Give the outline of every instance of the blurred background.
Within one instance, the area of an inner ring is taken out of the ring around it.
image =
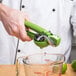
[[[70,56],[70,62],[75,59],[76,59],[76,38],[74,36],[73,38],[72,49]]]

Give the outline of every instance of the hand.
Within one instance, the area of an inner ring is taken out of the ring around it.
[[[27,14],[23,12],[13,9],[10,8],[6,6],[2,5],[0,8],[0,18],[5,28],[9,35],[15,36],[23,41],[29,41],[32,39],[28,37],[26,31],[26,29],[24,25],[24,21],[28,19]]]

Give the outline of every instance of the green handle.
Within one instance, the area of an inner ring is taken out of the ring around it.
[[[47,30],[43,28],[38,25],[28,21],[25,21],[24,23],[26,27],[27,27],[35,31],[40,34],[44,34],[48,35],[51,34],[51,33],[47,31]]]
[[[34,39],[35,35],[36,34],[27,30],[27,35],[32,39]]]
[[[57,46],[60,44],[61,38],[59,36],[53,35],[49,35],[48,37],[50,38],[51,42],[53,42],[54,45]]]

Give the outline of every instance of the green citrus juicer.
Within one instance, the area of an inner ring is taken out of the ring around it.
[[[26,28],[29,28],[32,29],[30,30],[31,31],[27,30],[27,35],[34,40],[34,42],[37,46],[39,46],[40,48],[43,48],[49,45],[52,45],[52,46],[58,46],[60,42],[60,40],[61,40],[59,36],[57,36],[51,33],[52,33],[41,27],[40,26],[29,21],[25,21],[24,24]],[[32,31],[31,30],[32,30]]]

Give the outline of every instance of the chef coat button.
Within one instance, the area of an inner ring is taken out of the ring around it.
[[[25,8],[25,5],[22,5],[22,8]]]
[[[56,11],[53,7],[52,11],[55,12]]]
[[[20,50],[19,48],[18,52],[22,51]]]

